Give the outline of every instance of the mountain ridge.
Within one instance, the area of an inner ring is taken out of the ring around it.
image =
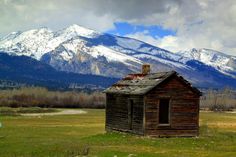
[[[169,51],[144,42],[139,40],[99,32],[76,25],[71,26],[58,31],[53,31],[47,28],[35,29],[19,33],[14,33],[5,37],[0,39],[0,50],[11,55],[25,55],[52,66],[55,70],[83,74],[88,74],[101,75],[107,77],[113,77],[120,78],[129,73],[139,72],[142,64],[146,63],[151,64],[153,72],[158,71],[175,70],[188,79],[195,85],[199,86],[220,87],[229,85],[236,80],[236,57],[234,56],[218,54],[217,51],[206,49],[193,49],[189,51],[182,51],[175,53]],[[197,54],[203,54],[203,58],[196,58]]]
[[[66,72],[58,71],[49,65],[27,56],[15,56],[9,55],[3,52],[0,52],[0,80],[8,80],[22,84],[33,86],[42,86],[47,87],[51,89],[79,89],[84,88],[85,90],[88,89],[100,90],[105,88],[109,86],[110,84],[115,83],[118,79],[92,75],[79,74]]]

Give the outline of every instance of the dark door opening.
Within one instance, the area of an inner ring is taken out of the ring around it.
[[[169,99],[160,99],[159,106],[159,124],[169,124]]]
[[[129,100],[128,107],[128,121],[129,129],[132,130],[133,116],[133,104],[134,104],[133,100]]]

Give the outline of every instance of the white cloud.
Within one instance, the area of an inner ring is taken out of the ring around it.
[[[145,32],[137,32],[133,34],[128,34],[127,37],[129,37],[144,41],[152,45],[165,49],[170,51],[175,52],[182,50],[188,50],[188,49],[193,47],[193,45],[190,40],[188,43],[187,43],[179,38],[175,36],[171,35],[165,36],[162,38],[156,37],[156,38],[149,35],[149,33]],[[184,47],[182,46],[183,44],[185,45]]]
[[[158,43],[157,39],[151,36],[150,36],[148,31],[145,31],[141,32],[137,32],[133,34],[129,34],[125,36],[139,40],[141,40],[147,43],[154,45],[154,46],[158,46]]]
[[[128,36],[134,36],[141,40],[143,39],[152,44],[154,43],[160,45],[158,46],[172,51],[176,51],[184,49],[189,49],[194,47],[199,48],[205,47],[217,50],[222,51],[229,54],[236,55],[236,44],[236,2],[233,0],[227,0],[223,1],[217,0],[214,1],[210,0],[200,0],[198,1],[179,1],[179,3],[170,5],[169,10],[163,13],[154,13],[147,18],[140,20],[132,20],[136,23],[139,24],[143,23],[148,24],[161,24],[165,28],[176,30],[176,36],[167,36],[163,38],[152,38],[151,42],[147,34],[143,34],[141,35],[138,33]]]
[[[114,15],[107,13],[108,14],[102,13],[102,14],[96,11],[96,1],[92,2],[91,0],[86,1],[80,0],[50,0],[52,1],[44,0],[37,1],[33,0],[0,0],[0,35],[5,35],[13,31],[21,30],[23,31],[29,29],[41,27],[48,27],[54,29],[61,29],[68,26],[68,25],[77,24],[94,29],[100,31],[104,31],[113,28],[115,19],[118,19]]]
[[[32,28],[46,26],[55,29],[60,29],[74,23],[100,31],[105,31],[114,27],[114,22],[126,22],[134,24],[147,25],[160,25],[164,28],[176,30],[176,36],[167,36],[163,38],[151,37],[142,32],[138,34],[131,35],[150,43],[159,45],[170,50],[186,49],[194,47],[199,48],[203,47],[210,48],[236,55],[236,0],[230,0],[160,0],[103,0],[49,0],[42,0],[38,1],[32,0],[0,0],[0,35],[8,33],[12,31],[20,30],[24,30]]]

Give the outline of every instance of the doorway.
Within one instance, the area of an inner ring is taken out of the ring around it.
[[[170,104],[169,106],[170,100],[168,99],[160,99],[159,104],[159,124],[162,125],[169,125],[170,113],[169,114],[170,110]]]
[[[128,120],[129,130],[132,130],[133,128],[133,111],[134,101],[131,99],[130,98],[128,105]]]

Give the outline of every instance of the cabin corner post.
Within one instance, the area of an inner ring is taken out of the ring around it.
[[[109,128],[108,130],[107,123],[107,101],[108,97],[106,93],[105,96],[105,131],[108,132]]]
[[[169,104],[169,124],[171,128],[172,126],[172,113],[173,115],[172,106],[172,99],[174,98],[170,97]]]
[[[144,96],[143,99],[143,135],[146,136],[146,96]]]
[[[200,130],[199,120],[200,106],[200,98],[199,96],[197,103],[197,109],[198,107],[197,112],[197,136],[199,136],[199,128]]]
[[[109,113],[108,115],[109,110],[108,112],[109,99],[108,101],[109,97],[107,93],[105,95],[105,130],[106,132],[110,132],[113,130],[111,129],[113,128],[109,127],[108,123],[109,124],[108,118],[110,117],[108,117]]]

